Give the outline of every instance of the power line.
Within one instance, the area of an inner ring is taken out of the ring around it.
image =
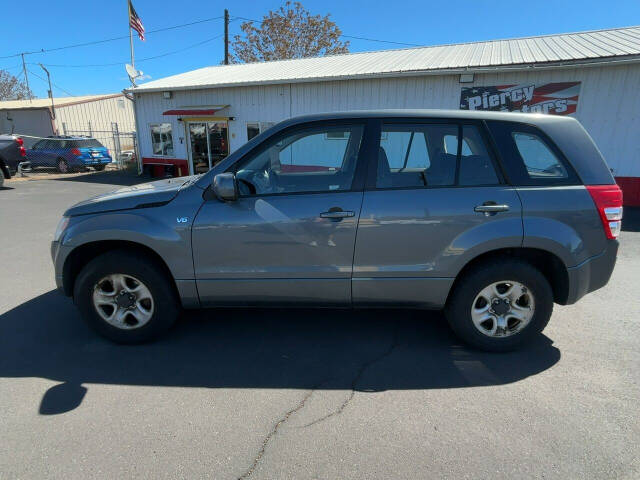
[[[22,54],[27,55],[45,53],[74,48],[105,43],[129,38],[129,35],[128,35],[111,38],[75,44],[52,48],[31,51],[14,54],[12,55],[0,56],[0,59],[12,58],[21,56]],[[147,34],[157,33],[190,26],[203,23],[221,19],[224,17],[222,16],[218,16],[187,23],[170,26],[148,31]]]
[[[343,34],[339,35],[342,37],[360,40],[391,44],[406,46],[421,47],[425,45],[423,45],[410,43],[393,41],[363,37]],[[234,19],[238,19],[246,21],[254,22],[259,23],[263,23],[263,21],[244,17],[234,16]]]
[[[53,82],[50,83],[59,90],[71,96],[77,96],[64,89]],[[28,69],[28,72],[38,78],[48,83],[48,81],[44,78],[37,74],[33,71],[30,69]]]
[[[8,71],[13,70],[17,68],[22,67],[22,63],[21,63],[8,67],[0,67],[0,70],[3,70]]]
[[[225,34],[220,34],[215,36],[194,44],[172,51],[157,55],[136,60],[136,63],[157,59],[185,51],[210,42],[220,38]],[[111,63],[97,64],[46,64],[44,65],[50,67],[73,68],[99,67],[123,65],[129,61],[127,60],[124,61]],[[29,65],[35,65],[35,63],[29,63]]]
[[[392,41],[376,39],[369,38],[342,34],[341,37],[354,39],[367,41],[383,43],[399,45],[406,46],[423,47],[424,45],[409,43]]]

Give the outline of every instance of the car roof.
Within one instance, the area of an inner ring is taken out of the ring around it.
[[[79,136],[81,135],[75,136],[55,135],[50,135],[52,136],[47,136],[46,138],[53,139],[57,139],[78,140],[95,140],[95,138],[94,137],[86,136]]]
[[[485,111],[452,110],[442,109],[379,109],[377,110],[359,110],[313,114],[294,117],[281,123],[291,125],[306,122],[330,120],[373,118],[442,119],[469,120],[497,120],[524,123],[538,125],[562,122],[575,122],[576,120],[570,117],[537,113],[528,113]]]

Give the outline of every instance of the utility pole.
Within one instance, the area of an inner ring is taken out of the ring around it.
[[[135,65],[134,50],[132,30],[131,23],[131,2],[127,0],[128,8],[128,20],[129,30],[130,48],[131,68],[132,66],[133,77],[130,72],[126,72],[129,74],[130,80],[132,87],[136,88],[135,79]]]
[[[25,79],[29,97],[30,102],[32,99],[32,95],[29,86],[28,76],[26,66],[24,55],[24,53],[21,53],[22,62]]]
[[[227,8],[224,11],[224,64],[229,66],[229,40],[228,36],[229,18],[229,13]]]
[[[45,72],[47,76],[48,84],[49,86],[48,95],[51,100],[51,104],[52,120],[56,118],[54,102],[51,83],[49,71],[45,68],[43,64],[39,64],[40,66]]]

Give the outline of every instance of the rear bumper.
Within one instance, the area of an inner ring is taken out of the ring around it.
[[[83,164],[88,166],[97,165],[103,165],[107,164],[112,163],[112,159],[110,158],[96,158],[94,159],[83,159],[81,160]]]
[[[566,304],[572,304],[576,302],[585,295],[602,287],[607,284],[612,274],[615,265],[619,243],[617,240],[608,240],[606,250],[599,255],[588,259],[579,265],[574,267],[568,268],[569,284],[569,290]]]

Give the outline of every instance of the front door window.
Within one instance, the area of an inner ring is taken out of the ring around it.
[[[226,121],[220,122],[192,122],[188,123],[190,155],[190,160],[192,164],[192,170],[194,174],[204,173],[212,168],[229,154],[228,134],[228,125]]]

